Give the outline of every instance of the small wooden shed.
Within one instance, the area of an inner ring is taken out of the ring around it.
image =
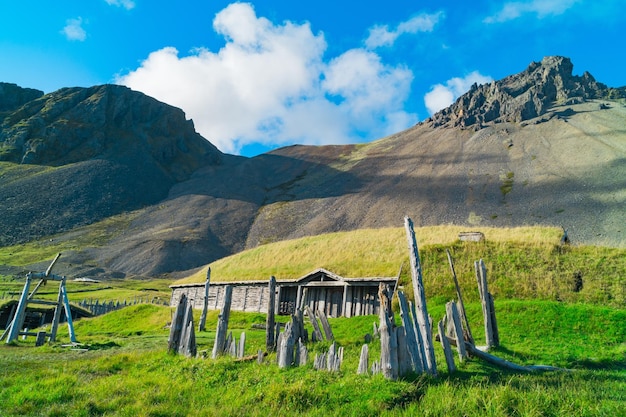
[[[378,287],[381,282],[393,287],[396,283],[396,277],[345,278],[322,268],[315,270],[296,280],[276,280],[276,312],[283,315],[293,313],[298,305],[302,303],[315,311],[322,310],[328,317],[349,317],[363,315],[378,314],[380,304],[377,295]],[[212,282],[209,288],[208,305],[209,309],[219,309],[222,305],[225,286],[230,284],[233,288],[231,310],[266,313],[269,296],[268,280],[258,281]],[[186,294],[193,307],[199,309],[203,307],[204,299],[204,283],[172,285],[171,306],[176,306],[182,294]]]

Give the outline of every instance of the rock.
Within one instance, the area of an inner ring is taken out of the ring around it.
[[[34,89],[20,87],[15,84],[0,82],[0,112],[12,111],[18,108],[24,104],[40,97],[44,94],[42,91]]]
[[[97,158],[136,163],[140,166],[149,160],[160,167],[168,177],[177,182],[188,178],[191,173],[206,163],[218,163],[222,155],[215,147],[197,133],[191,120],[186,120],[183,111],[125,87],[114,85],[104,85],[88,88],[65,88],[24,103],[19,109],[6,116],[0,130],[0,160],[18,163],[60,166]]]
[[[572,76],[573,66],[569,58],[557,56],[548,56],[540,62],[532,62],[526,70],[518,74],[512,75],[501,80],[479,86],[475,84],[451,106],[435,114],[428,121],[434,126],[455,126],[464,128],[475,127],[479,128],[487,123],[500,122],[520,122],[541,116],[554,104],[575,104],[590,99],[598,99],[609,95],[609,90],[616,96],[621,89],[609,89],[603,84],[596,81],[590,73],[586,72],[581,76]]]

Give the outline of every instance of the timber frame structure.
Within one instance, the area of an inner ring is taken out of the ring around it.
[[[397,282],[397,277],[349,278],[344,278],[323,268],[319,268],[295,280],[276,280],[276,313],[283,315],[292,314],[300,304],[308,307],[313,311],[321,311],[330,317],[348,317],[377,314],[381,305],[377,293],[380,282],[394,287]],[[256,280],[252,281],[218,282],[211,281],[208,293],[208,309],[221,309],[226,284],[232,286],[232,310],[239,311],[267,313],[267,303],[269,299],[268,280]],[[199,309],[203,308],[205,296],[205,283],[171,285],[172,291],[170,306],[176,306],[184,293],[193,307]]]
[[[24,323],[26,310],[29,303],[55,306],[54,315],[52,326],[50,333],[41,332],[43,337],[48,337],[49,341],[53,342],[56,340],[56,336],[62,310],[65,310],[66,319],[68,324],[69,337],[72,343],[77,343],[74,331],[70,306],[65,285],[66,281],[66,277],[56,275],[51,273],[52,268],[61,255],[60,252],[54,259],[48,268],[45,272],[34,273],[30,272],[27,274],[25,283],[15,312],[10,322],[10,324],[0,338],[0,340],[7,338],[6,343],[8,344],[17,339],[19,335],[26,336],[34,336],[41,337],[38,333],[30,332],[22,329]],[[51,301],[34,298],[39,288],[47,283],[47,281],[54,281],[59,282],[59,290],[57,301]],[[29,294],[31,284],[33,279],[41,279],[36,286]]]

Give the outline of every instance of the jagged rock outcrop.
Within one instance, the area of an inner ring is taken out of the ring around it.
[[[42,91],[34,89],[20,87],[15,84],[0,82],[0,113],[14,110],[17,108],[30,101],[38,98],[44,95]]]
[[[438,112],[426,121],[434,127],[442,126],[473,127],[477,129],[490,122],[520,122],[540,116],[553,104],[579,103],[591,99],[615,98],[626,97],[624,89],[611,89],[595,80],[589,72],[584,72],[582,76],[572,76],[573,66],[569,58],[557,56],[544,57],[541,62],[532,62],[527,69],[522,72],[491,83],[480,85],[475,84],[451,106]]]

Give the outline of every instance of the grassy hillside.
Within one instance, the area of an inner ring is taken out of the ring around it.
[[[478,299],[473,262],[483,258],[487,266],[490,289],[496,298],[541,299],[574,302],[586,302],[626,307],[626,249],[585,246],[560,246],[561,231],[557,228],[531,227],[502,229],[492,228],[477,228],[487,236],[483,243],[466,243],[458,241],[458,233],[466,229],[457,226],[417,227],[416,232],[423,268],[427,296],[451,299],[455,293],[445,250],[450,249],[455,261],[455,268],[461,285],[470,300]],[[272,275],[279,279],[297,278],[317,268],[323,267],[345,277],[397,276],[401,263],[406,264],[399,282],[411,294],[411,280],[408,270],[408,252],[404,228],[387,228],[335,233],[263,245],[211,263],[211,281],[223,281],[265,279]],[[176,283],[204,282],[207,267]]]
[[[461,364],[458,373],[447,374],[442,356],[437,348],[439,377],[415,376],[396,382],[387,382],[380,376],[356,376],[359,352],[365,334],[371,331],[372,316],[331,320],[336,339],[345,350],[341,373],[314,371],[310,363],[303,367],[280,370],[275,364],[275,355],[269,355],[261,366],[255,362],[238,363],[231,359],[188,359],[166,353],[168,330],[164,327],[171,315],[171,309],[147,305],[130,307],[104,316],[76,322],[76,333],[84,348],[77,350],[59,344],[35,348],[30,341],[0,346],[3,365],[0,369],[0,415],[7,416],[195,416],[340,415],[513,416],[617,416],[626,414],[626,310],[543,301],[496,301],[502,344],[495,354],[522,364],[547,364],[570,368],[572,372],[554,372],[523,374],[499,370],[476,359]],[[230,327],[237,338],[243,330],[247,336],[247,353],[251,354],[264,345],[264,331],[252,329],[252,324],[264,321],[264,315],[233,312]],[[212,311],[207,326],[210,331],[198,334],[199,350],[211,350],[217,314]],[[480,305],[470,302],[468,312],[477,339],[483,337],[479,323]],[[429,312],[437,319],[444,313],[443,305],[431,303]],[[371,359],[379,355],[378,342],[370,343]],[[314,352],[328,347],[327,342],[310,347]],[[59,335],[67,338],[62,328]]]

